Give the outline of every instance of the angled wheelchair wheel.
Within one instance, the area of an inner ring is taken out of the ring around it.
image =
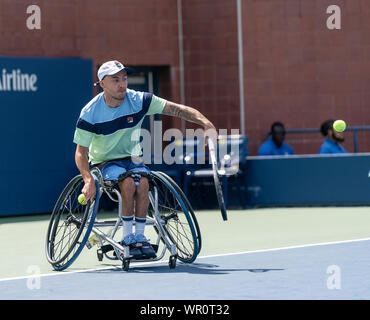
[[[81,174],[71,180],[64,189],[58,199],[52,213],[49,224],[46,241],[46,253],[47,259],[52,265],[55,270],[60,271],[65,269],[71,265],[81,252],[88,238],[94,223],[98,206],[98,200],[91,203],[90,201],[85,205],[78,203],[78,197],[81,193],[84,183]],[[99,200],[99,185],[95,180],[97,193],[95,198]]]
[[[168,180],[179,195],[183,201],[187,208],[189,215],[189,217],[194,227],[198,244],[198,250],[197,254],[199,254],[201,250],[202,244],[201,234],[198,222],[195,215],[194,211],[188,199],[185,194],[178,185],[171,177],[166,174],[162,172],[159,173]]]
[[[176,245],[177,251],[177,257],[181,262],[190,263],[194,261],[199,253],[201,246],[201,239],[199,227],[193,210],[188,200],[181,190],[173,180],[161,172],[152,171],[151,174],[153,182],[158,192],[158,210],[161,218],[164,222],[163,227],[171,241]],[[149,205],[149,216],[154,217],[154,208]]]

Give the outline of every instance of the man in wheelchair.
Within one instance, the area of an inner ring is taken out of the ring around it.
[[[96,189],[93,177],[90,172],[91,166],[98,166],[102,173],[104,180],[111,181],[118,186],[122,199],[122,218],[123,232],[121,244],[130,247],[130,253],[134,258],[155,257],[156,253],[144,235],[147,213],[149,205],[149,183],[147,177],[150,169],[142,162],[138,161],[142,155],[139,130],[146,115],[161,114],[178,117],[197,124],[203,127],[205,133],[216,133],[215,127],[205,116],[193,108],[165,100],[150,93],[135,91],[127,88],[127,75],[132,73],[132,69],[124,66],[119,61],[108,61],[99,68],[97,76],[103,92],[94,97],[81,111],[76,127],[73,141],[76,145],[75,161],[84,181],[82,192],[85,196],[86,201],[93,201],[96,195]],[[135,232],[133,232],[133,222],[135,218]]]

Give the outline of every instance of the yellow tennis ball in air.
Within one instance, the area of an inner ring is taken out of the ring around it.
[[[88,203],[85,201],[85,197],[84,194],[80,194],[78,197],[78,202],[83,205],[85,205]]]
[[[345,121],[341,120],[336,120],[333,124],[333,126],[334,130],[338,132],[342,132],[345,131],[346,127],[346,125]]]

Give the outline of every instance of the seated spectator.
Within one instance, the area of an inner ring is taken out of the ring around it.
[[[270,138],[261,145],[258,151],[258,156],[275,155],[294,155],[294,151],[292,147],[284,142],[285,136],[285,129],[284,125],[280,122],[275,122],[271,125]]]
[[[328,120],[321,124],[320,130],[321,134],[325,137],[327,137],[320,147],[319,154],[329,154],[348,153],[340,143],[344,142],[344,133],[342,132],[338,132],[333,129],[333,126],[334,120]]]

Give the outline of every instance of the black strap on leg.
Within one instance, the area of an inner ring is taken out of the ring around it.
[[[145,172],[139,171],[131,171],[120,175],[118,178],[118,180],[117,184],[122,181],[128,177],[134,178],[133,179],[135,183],[137,187],[138,186],[140,182],[140,179],[143,177],[147,178],[149,182],[150,190],[152,190],[152,186],[153,182],[151,175]]]

